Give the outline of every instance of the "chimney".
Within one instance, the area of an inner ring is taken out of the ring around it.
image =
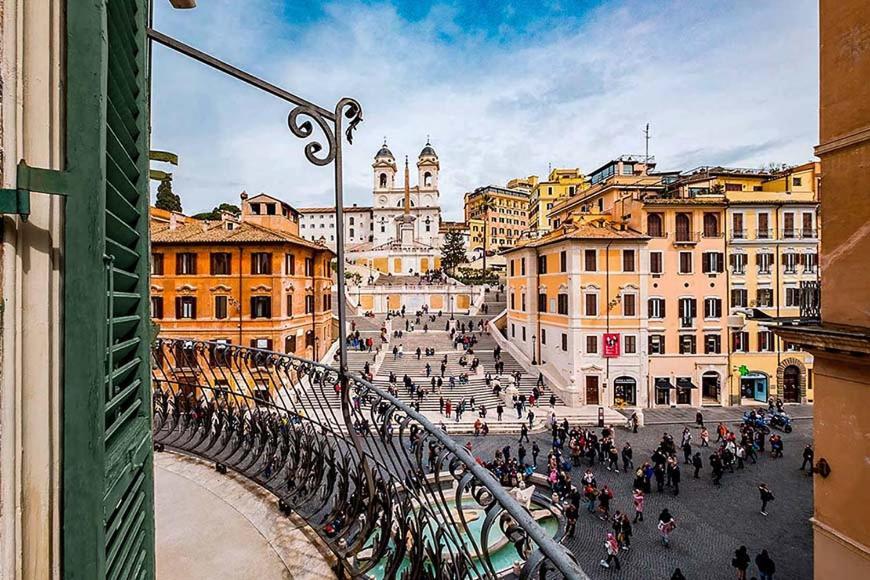
[[[169,222],[169,228],[172,232],[173,231],[177,229],[178,222],[177,217],[175,212],[171,211],[170,213]]]
[[[240,201],[241,199],[240,207],[241,211],[239,217],[240,222],[244,221],[244,217],[246,213],[248,208],[246,207],[247,203],[248,195],[244,189],[240,194]]]

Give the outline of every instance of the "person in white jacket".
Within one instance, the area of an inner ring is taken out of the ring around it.
[[[600,560],[600,565],[605,568],[610,568],[611,563],[615,562],[615,567],[618,571],[621,567],[618,557],[619,548],[619,544],[615,536],[612,532],[608,532],[606,541],[604,542],[607,554],[606,559]]]

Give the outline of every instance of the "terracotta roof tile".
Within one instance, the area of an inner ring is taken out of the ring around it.
[[[325,246],[304,239],[290,233],[276,230],[259,225],[246,222],[235,224],[233,229],[227,229],[226,222],[197,220],[191,220],[179,225],[174,229],[170,229],[169,224],[151,222],[151,242],[159,244],[208,243],[216,244],[227,243],[293,243],[313,249],[329,251]]]

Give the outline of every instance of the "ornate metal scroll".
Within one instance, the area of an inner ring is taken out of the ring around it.
[[[216,343],[158,339],[153,346],[153,389],[154,439],[157,446],[201,457],[238,472],[278,496],[281,507],[302,517],[338,558],[340,577],[426,579],[496,578],[502,573],[494,554],[509,552],[502,560],[523,562],[519,578],[586,578],[568,550],[560,544],[465,450],[447,435],[390,394],[357,377],[342,381],[339,370],[285,354]],[[541,493],[532,501],[556,519],[559,513]]]

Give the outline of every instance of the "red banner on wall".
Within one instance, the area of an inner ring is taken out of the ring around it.
[[[620,355],[620,333],[605,333],[603,336],[603,356],[606,358],[614,358]]]

